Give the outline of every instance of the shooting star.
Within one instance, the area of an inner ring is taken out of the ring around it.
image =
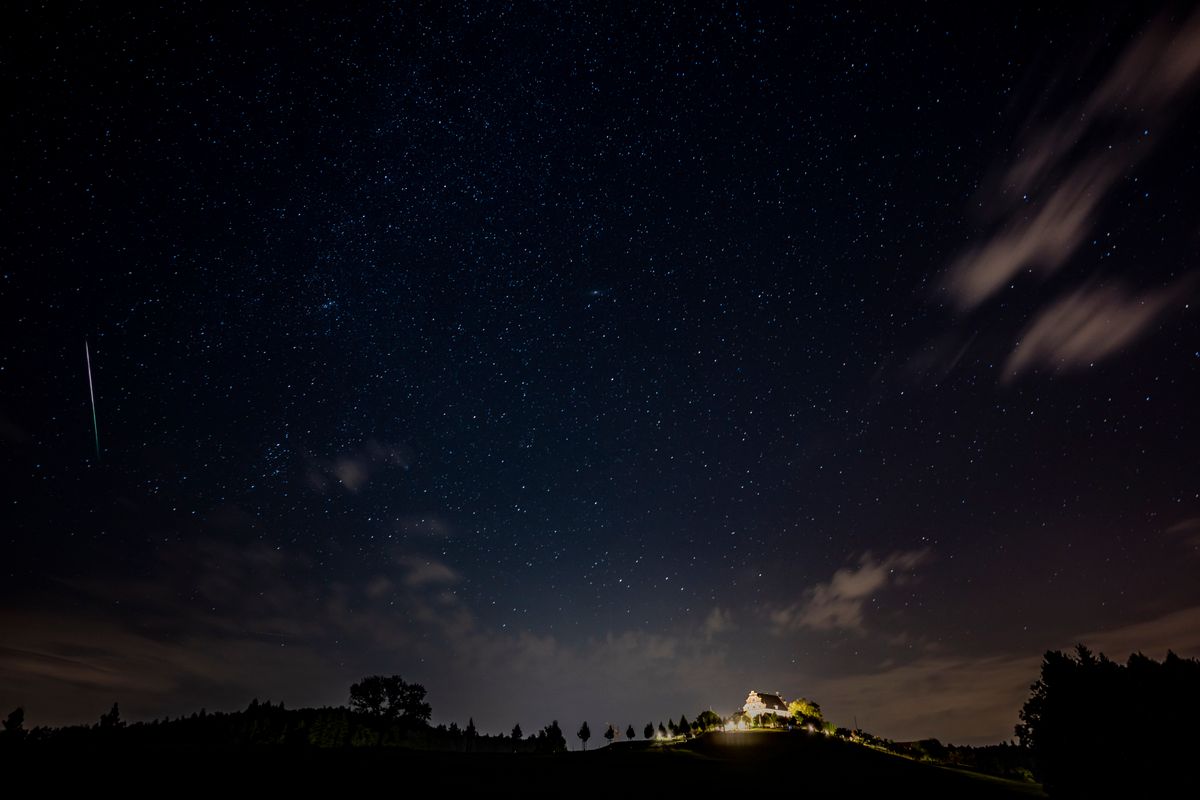
[[[87,366],[89,389],[89,395],[91,400],[91,404],[97,461],[100,462],[100,450],[98,434],[98,430],[92,373],[90,362],[90,351],[86,338],[85,340],[85,355]]]

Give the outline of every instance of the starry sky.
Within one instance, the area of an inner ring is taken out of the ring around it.
[[[473,717],[480,730],[635,723],[738,707],[750,689],[815,698],[835,722],[890,737],[976,743],[1009,739],[1043,652],[1084,642],[1111,655],[1200,655],[1200,226],[1200,13],[1181,5],[1071,9],[1053,4],[846,5],[500,4],[297,5],[287,12],[197,2],[142,9],[32,4],[5,8],[0,63],[3,88],[0,399],[0,712],[24,704],[30,725],[90,721],[118,700],[127,719],[243,707],[253,696],[297,705],[341,703],[359,676],[398,673],[427,687],[436,723]]]

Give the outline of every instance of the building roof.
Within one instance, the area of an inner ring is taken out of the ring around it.
[[[766,709],[787,711],[787,705],[782,698],[777,695],[757,692],[752,692],[752,694],[757,694],[760,701]]]

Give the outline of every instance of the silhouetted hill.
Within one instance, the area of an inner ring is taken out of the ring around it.
[[[709,733],[689,742],[665,747],[629,742],[589,751],[552,754],[480,752],[420,751],[397,748],[226,747],[198,746],[29,748],[17,771],[71,783],[72,775],[63,775],[59,765],[69,762],[73,776],[104,774],[128,776],[142,786],[164,789],[184,775],[191,786],[251,782],[283,787],[347,786],[355,780],[396,779],[409,788],[419,775],[420,786],[440,791],[545,790],[557,793],[668,790],[695,792],[743,792],[750,787],[830,790],[854,795],[871,791],[917,793],[924,798],[994,798],[1039,796],[1038,786],[1000,780],[916,762],[831,737],[794,732]]]
[[[747,731],[708,734],[663,751],[639,749],[619,745],[590,754],[597,759],[607,759],[606,769],[615,774],[625,773],[630,780],[649,775],[670,782],[681,781],[698,789],[708,786],[730,789],[755,785],[765,778],[775,778],[802,790],[860,791],[897,790],[920,792],[923,797],[1003,797],[1041,795],[1037,785],[1008,781],[913,761],[841,739],[797,731]]]

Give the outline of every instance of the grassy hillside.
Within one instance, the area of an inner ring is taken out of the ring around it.
[[[731,791],[778,781],[795,790],[869,791],[902,789],[921,793],[925,797],[1006,797],[1040,795],[1038,787],[925,764],[834,738],[798,732],[751,731],[731,733],[712,733],[673,747],[653,748],[631,744],[614,746],[588,755],[588,760],[604,767],[604,772],[613,778],[624,779],[633,784],[643,779],[674,784]]]
[[[114,777],[117,785],[169,788],[185,775],[189,785],[230,783],[281,786],[338,786],[351,789],[360,782],[382,781],[383,786],[440,790],[493,792],[503,789],[590,795],[598,791],[637,794],[650,788],[711,793],[787,787],[791,791],[831,790],[836,792],[897,791],[920,793],[921,797],[993,798],[1038,796],[1038,787],[923,764],[830,737],[794,732],[755,731],[707,734],[689,742],[662,747],[642,742],[627,742],[591,751],[560,754],[417,752],[394,748],[161,748],[49,749],[28,753],[18,770],[72,783],[73,778],[96,773]]]

